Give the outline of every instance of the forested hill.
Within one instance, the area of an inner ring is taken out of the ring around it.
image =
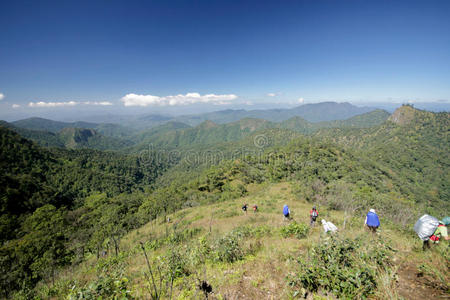
[[[265,120],[267,119],[245,117],[229,123],[223,123],[224,119],[220,119],[218,124],[208,118],[202,123],[192,127],[184,123],[165,119],[161,120],[164,124],[139,132],[117,124],[101,124],[82,122],[67,123],[38,118],[25,119],[11,123],[2,122],[3,125],[12,129],[24,137],[32,140],[45,147],[60,147],[72,149],[87,148],[101,150],[122,150],[126,153],[129,146],[131,151],[138,151],[148,148],[149,144],[170,149],[190,147],[196,145],[212,145],[219,143],[239,140],[259,130],[270,128],[280,128],[292,130],[304,134],[311,134],[322,128],[364,128],[378,125],[385,121],[390,115],[384,110],[373,110],[369,112],[354,116],[349,119],[312,123],[298,116],[278,123]],[[326,109],[322,113],[326,115],[329,110],[334,107],[344,116],[351,115],[360,111],[355,107],[343,104],[331,103],[322,103],[291,110],[286,110],[292,116],[305,110],[311,113],[320,108]],[[260,110],[265,114],[255,114],[271,120],[275,118],[270,110],[266,111]],[[214,113],[201,116],[217,120]],[[225,111],[215,113],[229,115]]]
[[[89,222],[100,222],[98,214],[90,221],[89,213],[92,203],[86,201],[90,195],[105,195],[105,207],[120,209],[126,214],[139,206],[139,193],[149,189],[157,176],[161,175],[168,166],[168,162],[160,155],[158,160],[148,160],[142,161],[141,157],[121,155],[117,153],[86,150],[45,149],[23,138],[16,133],[0,125],[0,165],[2,172],[0,176],[0,203],[1,269],[5,271],[1,273],[2,291],[16,289],[23,285],[29,286],[38,280],[44,272],[67,263],[72,251],[68,242],[74,243],[77,239],[90,234],[84,226],[90,226]],[[80,237],[74,228],[80,229]],[[111,203],[118,201],[116,207]],[[128,222],[123,218],[120,222]],[[99,202],[94,207],[100,207]]]
[[[151,185],[155,178],[167,168],[164,161],[147,161],[144,165],[138,157],[121,155],[113,152],[103,152],[92,150],[69,150],[57,149],[49,150],[41,148],[32,142],[28,141],[9,129],[0,126],[0,164],[2,171],[0,178],[1,211],[2,215],[1,230],[2,241],[17,235],[16,229],[26,217],[36,209],[46,204],[51,204],[57,207],[64,207],[72,208],[82,204],[83,198],[95,192],[103,192],[111,196],[138,190],[143,190]]]
[[[409,191],[410,198],[422,203],[427,203],[431,206],[441,209],[447,207],[450,196],[449,186],[450,182],[450,143],[449,139],[450,125],[450,113],[446,112],[436,113],[418,110],[408,105],[404,105],[396,110],[388,120],[381,125],[366,129],[322,129],[315,136],[347,146],[360,149],[362,154],[373,159],[390,168],[393,172],[397,172],[400,177],[405,179],[405,192]]]
[[[123,137],[131,135],[135,132],[133,129],[116,124],[110,123],[100,123],[84,122],[80,121],[76,122],[65,122],[57,121],[41,118],[34,117],[32,118],[24,119],[12,122],[11,123],[13,126],[26,129],[56,133],[66,128],[77,128],[94,129],[100,133],[106,136],[117,137]]]
[[[18,127],[10,123],[1,121],[0,125],[10,129],[16,132],[22,136],[37,143],[41,146],[46,147],[59,147],[71,149],[80,149],[85,148],[101,150],[119,150],[130,146],[134,143],[129,140],[123,138],[115,137],[124,134],[120,130],[121,126],[110,124],[102,124],[97,126],[97,128],[101,128],[102,131],[108,131],[109,136],[101,134],[98,130],[90,128],[79,128],[65,127],[58,131],[36,130],[23,127]],[[50,123],[55,121],[42,119],[45,120],[44,124]],[[79,122],[81,126],[83,122]]]
[[[257,119],[242,119],[242,120],[226,124],[217,124],[211,121],[206,121],[195,127],[189,128],[179,126],[173,130],[164,130],[167,126],[165,125],[152,129],[147,133],[141,135],[144,139],[136,147],[136,149],[145,149],[150,144],[157,147],[172,148],[183,148],[194,145],[212,145],[224,142],[237,141],[245,137],[258,130],[275,127],[274,124],[265,120]]]
[[[208,120],[195,127],[190,127],[184,123],[176,122],[170,122],[143,132],[131,138],[137,145],[133,147],[133,151],[145,149],[150,145],[157,147],[162,147],[171,149],[191,147],[201,145],[214,145],[218,143],[237,141],[251,135],[256,132],[266,129],[273,128],[287,129],[304,134],[311,134],[322,128],[365,128],[378,125],[386,121],[390,114],[382,110],[375,110],[370,112],[352,117],[346,120],[331,121],[327,122],[311,123],[299,117],[295,117],[279,123],[271,122],[263,119],[245,118],[238,121],[224,124],[217,124]]]

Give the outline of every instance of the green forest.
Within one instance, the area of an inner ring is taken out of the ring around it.
[[[392,114],[378,109],[337,121],[308,122],[299,116],[282,120],[265,120],[246,116],[237,121],[222,123],[206,120],[192,127],[181,121],[172,120],[145,130],[123,126],[75,123],[59,124],[35,120],[31,123],[0,123],[0,207],[1,211],[0,232],[1,297],[19,299],[198,299],[269,298],[278,290],[277,298],[336,299],[408,299],[411,288],[399,280],[409,270],[421,274],[421,282],[412,282],[428,290],[433,285],[432,297],[445,297],[450,290],[448,244],[443,243],[428,253],[422,253],[420,242],[412,229],[416,219],[426,213],[441,219],[447,215],[450,196],[450,114],[427,112],[405,104]],[[331,220],[341,229],[338,236],[324,236],[319,224],[310,229],[308,212],[312,205],[319,206],[320,218]],[[364,216],[370,208],[375,208],[382,220],[381,234],[374,237],[363,230]],[[287,202],[294,216],[290,222],[284,221],[280,210]],[[257,204],[259,210],[242,213],[242,203]]]

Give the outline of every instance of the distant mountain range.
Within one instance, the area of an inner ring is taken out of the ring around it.
[[[361,107],[355,106],[349,103],[321,102],[322,103],[308,104],[303,105],[290,109],[247,110],[226,110],[209,113],[176,117],[175,120],[191,125],[197,125],[204,121],[209,120],[219,124],[227,123],[237,121],[246,118],[255,118],[262,119],[273,122],[280,122],[296,116],[304,119],[310,122],[318,122],[336,120],[342,120],[350,118],[354,116],[375,110],[374,108],[366,107]]]
[[[310,122],[318,122],[336,120],[344,120],[352,117],[375,110],[375,108],[355,106],[349,103],[324,102],[313,104],[306,104],[290,109],[245,110],[225,110],[208,113],[188,115],[174,117],[155,114],[136,116],[119,116],[107,115],[105,119],[98,115],[98,122],[64,122],[35,117],[11,122],[15,126],[35,130],[43,130],[53,132],[57,132],[64,128],[92,128],[105,135],[117,137],[129,136],[133,130],[142,130],[161,125],[168,122],[181,122],[191,126],[195,126],[207,120],[220,124],[234,122],[246,118],[255,118],[262,119],[273,122],[280,122],[295,117],[300,117]]]
[[[91,121],[89,127],[82,126],[78,126],[80,122],[71,123],[71,126],[64,125],[64,127],[77,127],[92,128],[98,123],[110,123],[119,124],[127,128],[132,128],[136,130],[144,130],[170,122],[181,122],[191,126],[195,126],[207,120],[212,121],[218,124],[223,124],[237,121],[246,118],[253,118],[262,119],[273,122],[280,122],[298,116],[310,122],[319,122],[337,120],[344,120],[352,117],[358,115],[372,111],[376,109],[372,107],[361,107],[353,105],[349,103],[323,102],[322,103],[308,104],[303,105],[289,109],[262,109],[254,110],[232,109],[218,111],[206,113],[193,114],[189,114],[178,116],[172,116],[155,114],[128,116],[120,115],[113,115],[97,116],[89,120],[95,120],[94,125]],[[18,126],[23,128],[23,125]]]
[[[386,121],[390,114],[382,110],[375,110],[370,112],[355,116],[346,120],[338,120],[325,122],[311,123],[297,116],[278,123],[256,118],[244,118],[234,122],[222,124],[218,124],[212,121],[208,120],[194,127],[190,127],[183,123],[177,122],[170,122],[163,125],[152,128],[137,135],[133,139],[137,145],[135,149],[139,150],[144,149],[150,144],[157,147],[176,148],[190,146],[197,144],[208,145],[224,142],[237,141],[258,131],[266,129],[286,129],[304,134],[311,134],[323,128],[366,128],[378,125]]]
[[[322,128],[365,128],[381,124],[390,116],[388,112],[381,110],[374,110],[350,117],[344,120],[323,121],[314,123],[304,119],[299,114],[305,115],[312,119],[331,119],[355,114],[360,111],[370,110],[366,108],[359,108],[346,103],[333,103],[328,102],[311,105],[305,105],[289,110],[274,110],[236,111],[228,110],[194,116],[188,116],[172,119],[153,115],[141,118],[141,122],[162,123],[149,129],[140,131],[117,124],[106,123],[102,124],[87,122],[61,122],[38,118],[31,118],[9,123],[5,122],[4,126],[9,127],[28,139],[34,140],[42,146],[52,147],[79,148],[89,148],[103,150],[119,150],[130,146],[132,152],[144,149],[150,144],[158,147],[171,148],[184,147],[199,144],[212,144],[239,140],[260,130],[269,129],[285,129],[304,134],[311,134]],[[261,118],[249,117],[249,115],[265,117]],[[319,116],[319,111],[323,111],[323,116]],[[227,122],[225,121],[237,119],[236,121]]]

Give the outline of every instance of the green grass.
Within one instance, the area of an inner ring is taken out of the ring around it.
[[[88,299],[99,297],[110,298],[150,298],[151,285],[146,275],[149,271],[139,243],[143,242],[157,282],[162,278],[162,298],[168,298],[170,293],[170,283],[173,277],[173,299],[200,299],[203,295],[199,288],[199,283],[205,281],[212,286],[214,299],[236,298],[259,299],[274,297],[274,299],[290,299],[311,293],[315,299],[326,299],[330,297],[349,298],[395,299],[399,297],[397,288],[398,270],[407,264],[424,273],[427,280],[439,284],[440,290],[448,288],[449,279],[444,265],[438,263],[440,258],[448,261],[446,251],[432,248],[433,260],[430,253],[424,253],[418,250],[418,240],[411,234],[404,234],[394,226],[383,226],[380,234],[375,236],[364,230],[361,218],[355,217],[347,222],[347,230],[342,230],[343,212],[331,210],[324,207],[319,208],[320,216],[332,221],[341,231],[333,238],[323,234],[320,224],[309,229],[309,211],[312,205],[292,194],[290,183],[254,185],[247,197],[182,210],[170,216],[170,224],[161,217],[126,235],[121,242],[122,253],[117,258],[112,255],[97,261],[94,256],[80,265],[60,273],[55,283],[40,284],[38,289],[42,298],[54,297],[59,298],[83,294]],[[339,247],[353,248],[344,256],[351,264],[346,267],[339,266],[340,262],[327,262],[327,254],[338,260]],[[259,213],[250,211],[246,214],[240,210],[243,202],[259,205]],[[289,204],[293,217],[292,221],[285,221],[281,211],[284,204]],[[325,280],[331,269],[336,272],[334,281]],[[323,258],[311,256],[320,252]],[[334,246],[326,246],[335,240]]]

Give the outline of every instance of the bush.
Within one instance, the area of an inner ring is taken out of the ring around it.
[[[388,270],[390,265],[388,255],[391,251],[390,248],[381,244],[371,245],[363,244],[360,239],[351,240],[347,239],[341,240],[332,236],[330,239],[312,248],[306,260],[299,257],[298,261],[299,267],[295,275],[290,278],[290,285],[296,287],[302,287],[307,290],[312,292],[316,292],[321,289],[331,292],[338,298],[346,299],[365,298],[374,293],[377,287],[377,274],[379,270]]]
[[[215,259],[224,262],[229,262],[231,263],[242,259],[244,255],[243,251],[240,244],[240,240],[238,236],[231,234],[229,234],[217,240],[215,246]]]
[[[236,236],[240,238],[252,237],[259,238],[270,233],[271,232],[271,228],[267,225],[257,226],[253,226],[243,225],[245,226],[241,226],[234,228],[231,234]]]
[[[75,286],[71,289],[67,299],[73,300],[78,299],[101,299],[105,298],[112,299],[133,299],[131,292],[128,287],[128,279],[124,277],[120,278],[106,277],[100,276],[96,281],[92,282],[87,286],[78,288]]]
[[[173,279],[184,276],[189,276],[190,272],[188,266],[187,256],[186,252],[182,249],[178,247],[174,248],[169,248],[168,252],[163,258],[162,263],[164,264],[162,269],[166,272],[165,277]]]
[[[306,237],[309,231],[309,227],[305,224],[301,223],[291,222],[290,224],[282,227],[281,228],[280,232],[281,232],[282,237],[286,238],[289,237],[295,237],[299,239],[301,239]]]

